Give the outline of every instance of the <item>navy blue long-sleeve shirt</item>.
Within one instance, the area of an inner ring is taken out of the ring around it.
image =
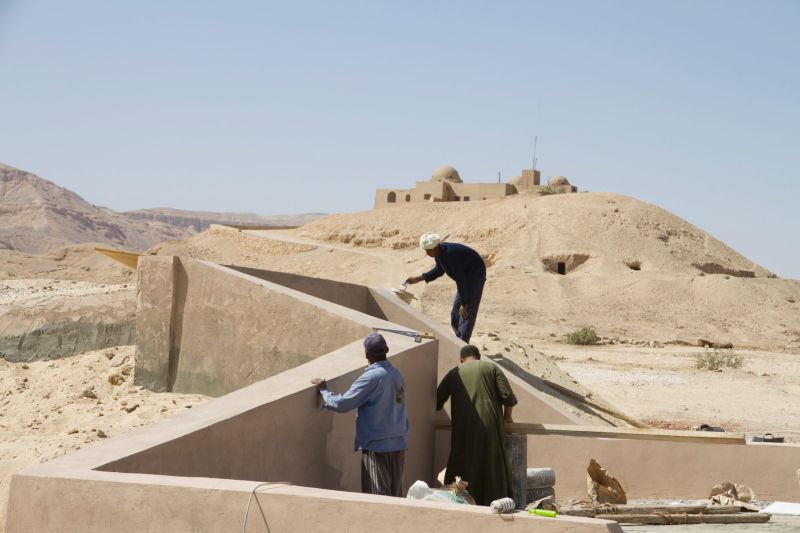
[[[474,288],[478,283],[482,284],[486,278],[486,270],[484,261],[475,250],[463,244],[442,242],[441,247],[441,253],[435,258],[436,266],[431,270],[421,275],[426,282],[430,282],[446,274],[455,281],[462,304],[467,305],[473,303],[474,295]]]

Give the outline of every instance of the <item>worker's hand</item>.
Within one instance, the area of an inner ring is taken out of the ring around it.
[[[468,304],[464,304],[459,307],[459,314],[462,320],[466,320],[468,316]]]
[[[507,423],[512,423],[514,422],[512,417],[511,412],[509,412],[507,411],[504,415],[504,422]]]
[[[311,380],[311,383],[315,385],[316,387],[317,392],[318,392],[324,389],[327,389],[327,384],[325,380],[320,378],[315,378]]]
[[[411,276],[406,279],[406,283],[411,284],[415,284],[421,282],[424,278],[421,276]]]

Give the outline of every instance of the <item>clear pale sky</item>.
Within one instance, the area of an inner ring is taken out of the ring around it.
[[[506,180],[531,166],[533,137],[539,135],[539,167],[545,176],[563,174],[583,190],[616,192],[660,205],[700,227],[780,276],[800,279],[800,175],[800,1],[622,1],[342,2],[72,1],[0,0],[0,162],[28,170],[73,190],[92,203],[119,210],[163,206],[195,210],[246,211],[268,214],[365,210],[371,207],[375,187],[408,187],[444,163],[454,165],[466,181],[495,181],[499,171]]]

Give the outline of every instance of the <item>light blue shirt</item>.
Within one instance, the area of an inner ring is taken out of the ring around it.
[[[323,407],[336,412],[344,413],[358,408],[356,423],[355,450],[366,450],[378,452],[400,451],[406,449],[409,429],[404,381],[401,373],[387,361],[379,361],[368,366],[363,373],[344,394],[336,394],[326,389],[320,391],[324,403]]]

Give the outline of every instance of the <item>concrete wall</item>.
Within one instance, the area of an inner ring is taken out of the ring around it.
[[[609,522],[569,517],[546,519],[520,513],[502,518],[492,515],[486,507],[424,502],[330,490],[321,487],[358,491],[359,454],[352,451],[354,417],[319,411],[316,393],[308,381],[313,376],[328,376],[333,389],[344,389],[360,372],[364,360],[358,342],[325,356],[204,405],[185,414],[20,472],[12,478],[6,533],[37,531],[127,532],[154,531],[205,533],[241,532],[250,493],[264,480],[272,484],[261,487],[247,514],[247,531],[293,532],[320,529],[357,532],[436,531],[458,524],[459,531],[481,533],[492,530],[586,533],[599,532],[622,533],[618,525]],[[405,483],[432,477],[433,411],[437,341],[427,341],[417,344],[407,337],[387,333],[388,342],[398,350],[389,358],[406,376],[412,432],[406,459]]]
[[[137,306],[136,318],[137,338],[135,383],[159,392],[171,390],[170,362],[176,360],[176,356],[173,352],[173,334],[175,318],[173,312],[177,293],[176,288],[179,261],[177,257],[169,256],[141,256],[138,261],[137,276]]]
[[[101,470],[133,473],[233,479],[286,481],[299,485],[337,490],[360,491],[360,453],[354,453],[355,412],[340,414],[321,409],[318,395],[308,382],[314,377],[326,377],[332,390],[343,393],[362,372],[366,363],[361,342],[358,341],[314,361],[235,392],[201,408],[205,419],[215,420],[213,424],[187,431],[165,442],[104,465]],[[433,480],[433,438],[437,341],[429,341],[417,344],[405,337],[387,334],[387,341],[393,348],[389,360],[404,375],[411,428],[405,475],[406,487],[418,479]]]
[[[487,508],[424,502],[347,492],[359,490],[360,454],[353,451],[354,417],[318,410],[318,397],[309,379],[320,376],[328,378],[332,390],[344,390],[361,372],[365,361],[359,341],[317,359],[196,408],[180,416],[148,426],[17,473],[12,477],[6,533],[26,533],[30,531],[132,532],[153,531],[212,533],[241,531],[250,494],[263,480],[273,483],[261,488],[249,510],[247,531],[292,532],[326,528],[339,531],[390,532],[402,530],[436,531],[457,523],[460,531],[480,533],[497,528],[510,531],[535,530],[545,532],[589,533],[606,531],[622,533],[616,523],[568,517],[548,519],[519,514],[498,519]],[[415,342],[409,337],[387,333],[387,342],[394,348],[389,359],[406,377],[411,432],[405,472],[406,487],[417,479],[432,480],[433,430],[438,341]]]
[[[12,482],[12,503],[17,512],[9,516],[6,533],[28,533],[34,531],[97,533],[130,533],[153,532],[186,533],[242,533],[250,493],[258,484],[251,482],[195,478],[186,480],[161,476],[91,473],[89,479],[16,476]],[[433,532],[450,530],[455,526],[459,533],[515,532],[560,533],[622,533],[620,526],[614,522],[574,517],[540,518],[522,512],[501,516],[490,514],[487,507],[415,501],[402,498],[356,494],[293,486],[270,485],[259,489],[249,508],[245,533],[289,533],[323,531],[355,533],[395,533],[399,531]]]
[[[556,493],[559,498],[586,498],[586,472],[590,459],[594,458],[619,480],[630,498],[707,498],[714,484],[727,481],[746,484],[752,488],[759,499],[769,500],[800,501],[800,485],[797,472],[800,467],[800,445],[749,443],[745,445],[737,445],[643,440],[603,439],[599,438],[531,435],[528,439],[528,467],[554,467],[556,471]]]
[[[470,201],[474,201],[486,199],[499,198],[515,194],[516,190],[513,185],[506,183],[462,183],[458,184],[451,184],[455,195],[458,196],[460,201],[464,201],[464,197],[469,197]]]
[[[143,257],[139,269],[139,290],[137,320],[137,335],[140,341],[137,351],[136,383],[157,391],[193,392],[216,396],[232,391],[306,362],[366,335],[375,327],[392,327],[380,319],[232,269],[196,260],[159,257]],[[312,277],[297,282],[311,292],[315,291]],[[337,288],[341,299],[347,299],[348,286]],[[356,297],[349,305],[358,306]]]
[[[260,279],[284,286],[332,303],[385,320],[387,318],[376,305],[369,288],[365,286],[320,278],[313,278],[295,274],[230,265],[229,268]]]
[[[452,199],[453,193],[450,183],[435,181],[418,181],[413,189],[378,189],[376,192],[374,206],[375,208],[388,207],[409,203],[449,201]],[[388,195],[393,192],[395,195],[395,203],[388,202]],[[408,195],[409,201],[405,200]]]

